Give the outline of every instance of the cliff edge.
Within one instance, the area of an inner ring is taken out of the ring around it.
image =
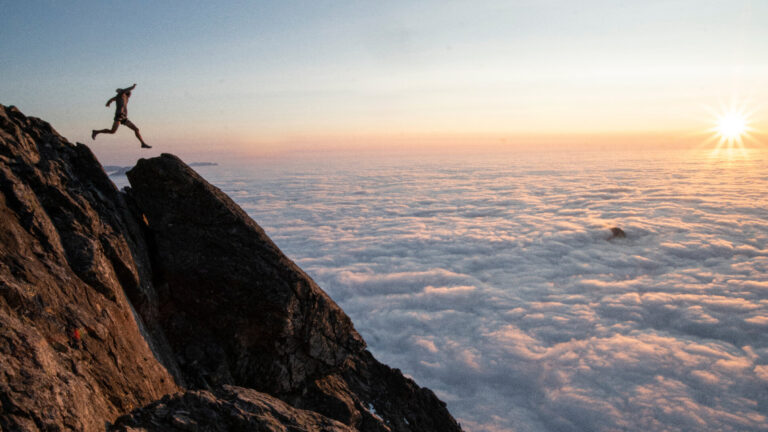
[[[140,161],[127,174],[132,187],[118,191],[86,145],[69,143],[47,123],[0,104],[0,382],[0,430],[54,430],[199,430],[458,431],[462,430],[435,395],[372,357],[348,316],[309,277],[284,254],[240,207],[173,154]]]

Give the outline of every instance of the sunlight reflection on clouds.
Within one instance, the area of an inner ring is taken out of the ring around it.
[[[683,154],[641,155],[608,153],[546,157],[411,158],[266,167],[216,172],[208,177],[230,195],[344,308],[379,359],[402,370],[438,394],[467,429],[474,431],[533,430],[768,430],[768,224],[766,159],[752,159],[724,166]],[[610,226],[621,226],[628,238],[608,240]]]

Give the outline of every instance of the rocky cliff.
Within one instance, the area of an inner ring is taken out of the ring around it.
[[[459,426],[432,392],[375,360],[345,313],[267,237],[263,230],[223,193],[172,154],[141,161],[127,174],[132,187],[118,192],[86,145],[71,145],[46,122],[21,114],[16,108],[0,106],[0,430],[197,430],[460,431]]]

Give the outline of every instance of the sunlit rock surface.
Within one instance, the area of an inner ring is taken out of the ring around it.
[[[134,316],[125,293],[150,292],[147,264],[137,226],[127,214],[123,199],[86,146],[69,144],[45,121],[26,117],[13,107],[0,106],[0,278],[0,428],[7,430],[43,430],[61,428],[75,430],[103,430],[105,422],[178,388],[162,360],[161,350],[153,353]]]

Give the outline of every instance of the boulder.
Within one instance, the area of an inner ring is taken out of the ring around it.
[[[626,238],[626,234],[621,228],[617,227],[612,227],[611,229],[610,227],[611,235],[608,240],[612,239],[621,238]]]

